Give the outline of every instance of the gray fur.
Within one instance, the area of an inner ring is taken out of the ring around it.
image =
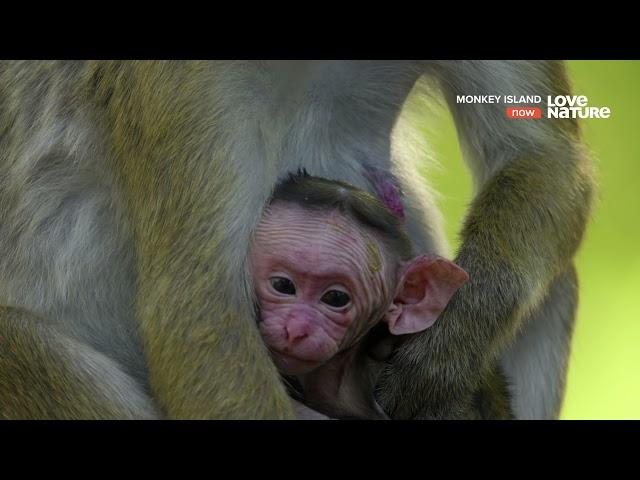
[[[571,271],[560,276],[552,285],[540,308],[525,321],[523,329],[518,335],[514,343],[506,350],[501,359],[501,363],[511,387],[513,409],[515,417],[521,419],[557,419],[560,413],[564,396],[571,341],[578,297],[575,270]]]
[[[77,88],[82,62],[11,62],[0,65],[0,81],[4,86],[0,98],[0,296],[0,305],[22,307],[54,322],[63,333],[111,359],[147,390],[148,381],[143,352],[133,313],[136,279],[131,228],[117,180],[112,176],[111,155],[103,141],[104,134],[98,113],[93,106],[79,103]],[[315,61],[311,62],[220,62],[214,65],[219,72],[202,104],[215,106],[220,142],[206,154],[215,162],[217,154],[229,158],[223,165],[234,169],[240,188],[232,195],[233,223],[225,226],[234,241],[225,246],[228,276],[233,282],[234,272],[243,277],[245,288],[234,300],[241,302],[251,297],[246,261],[238,271],[237,260],[245,258],[252,230],[276,180],[303,166],[312,175],[346,181],[371,191],[362,169],[362,161],[396,173],[405,193],[408,229],[418,249],[442,254],[448,251],[436,202],[416,170],[422,155],[392,143],[409,137],[393,130],[404,103],[419,77],[425,72],[432,73],[451,94],[539,92],[548,88],[531,62],[506,62]],[[548,150],[552,142],[544,124],[509,122],[486,106],[452,107],[478,188],[514,155]],[[513,348],[510,354],[521,366],[512,368],[517,414],[523,418],[552,415],[562,382],[554,381],[547,394],[546,385],[535,386],[543,394],[521,401],[524,392],[530,391],[518,377],[527,367],[528,358],[546,358],[545,369],[555,378],[562,378],[568,352],[546,338],[554,332],[535,330],[536,344]],[[535,310],[547,286],[542,284],[526,309]],[[533,325],[521,333],[520,346],[525,344]],[[549,347],[553,352],[536,352]]]

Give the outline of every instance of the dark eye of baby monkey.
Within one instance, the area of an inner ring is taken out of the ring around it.
[[[270,280],[271,285],[277,292],[288,295],[295,295],[296,291],[295,286],[292,281],[284,277],[272,277]]]
[[[338,308],[346,306],[350,301],[349,295],[344,292],[337,290],[330,290],[323,295],[321,299],[322,302],[332,307]]]

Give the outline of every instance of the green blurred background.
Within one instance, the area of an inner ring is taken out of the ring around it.
[[[608,119],[581,120],[585,139],[595,161],[598,173],[599,192],[594,215],[577,258],[580,283],[580,300],[571,356],[567,389],[561,419],[640,419],[640,270],[640,219],[638,214],[640,203],[640,130],[635,118],[640,114],[640,61],[568,61],[575,95],[587,95],[591,106],[610,106],[613,115]],[[471,200],[471,180],[462,160],[453,123],[446,108],[431,105],[432,113],[425,125],[422,115],[419,130],[426,129],[434,155],[443,168],[436,168],[428,173],[432,183],[441,194],[440,203],[445,218],[447,234],[454,249],[458,244],[457,236],[465,210]]]

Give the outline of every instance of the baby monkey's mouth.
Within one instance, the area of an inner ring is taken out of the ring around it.
[[[288,375],[299,375],[310,372],[322,364],[322,361],[304,359],[284,352],[272,349],[271,354],[275,364],[282,372]]]

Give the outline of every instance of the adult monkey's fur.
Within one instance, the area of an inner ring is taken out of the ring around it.
[[[0,64],[0,305],[0,418],[104,418],[168,416],[174,418],[289,418],[293,409],[256,329],[246,257],[251,235],[275,183],[289,173],[304,167],[310,174],[340,180],[371,190],[362,164],[393,171],[403,186],[408,229],[419,251],[442,252],[446,247],[435,204],[416,173],[413,159],[391,148],[391,133],[404,100],[422,73],[437,79],[449,101],[478,191],[466,218],[456,262],[468,271],[472,281],[460,290],[434,327],[400,347],[380,385],[380,402],[396,418],[473,418],[474,396],[499,359],[512,385],[513,410],[518,418],[556,417],[562,397],[576,298],[572,260],[588,218],[592,194],[591,165],[582,150],[576,120],[507,120],[501,105],[455,105],[455,94],[569,94],[567,79],[561,62],[476,61],[446,62],[371,61],[199,62],[175,61],[8,62]]]

